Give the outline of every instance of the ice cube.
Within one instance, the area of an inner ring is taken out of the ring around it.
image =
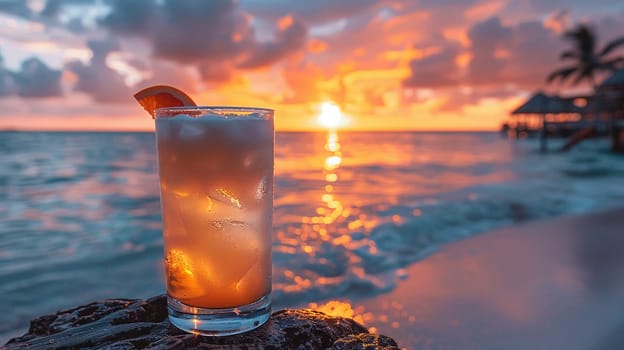
[[[253,265],[247,272],[235,285],[235,293],[243,300],[247,303],[254,301],[266,294],[270,291],[271,281],[270,265],[263,261],[260,261]]]
[[[210,253],[205,255],[212,263],[219,267],[215,272],[221,279],[230,283],[235,283],[257,262],[261,248],[259,238],[257,234],[251,225],[243,221],[229,220],[223,219],[210,222],[212,229],[216,231],[215,234],[205,236],[206,241],[205,246],[209,247]]]
[[[223,188],[218,188],[211,191],[206,192],[206,197],[207,197],[215,201],[217,201],[232,207],[235,207],[241,210],[243,207],[240,200],[235,197],[231,192]]]
[[[228,244],[233,243],[238,246],[238,241],[232,243],[231,239],[235,239],[237,240],[245,237],[248,233],[249,232],[253,233],[252,226],[248,223],[244,221],[234,219],[226,218],[221,219],[208,221],[210,226],[218,231],[226,232],[226,236],[223,236],[224,239],[228,240]]]
[[[170,249],[165,259],[165,268],[168,290],[169,293],[174,297],[180,300],[199,297],[205,293],[204,287],[200,282],[198,278],[197,271],[194,270],[188,257],[182,250],[173,248],[175,249]]]
[[[163,215],[163,231],[166,239],[174,239],[185,236],[187,234],[180,207],[180,201],[175,191],[165,190],[161,192],[162,198],[161,202]]]

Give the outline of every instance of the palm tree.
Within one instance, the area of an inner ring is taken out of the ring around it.
[[[565,33],[564,37],[572,42],[573,49],[564,51],[560,56],[560,60],[575,60],[573,64],[556,70],[549,74],[546,80],[550,83],[558,79],[565,81],[574,74],[577,74],[573,83],[575,85],[584,80],[588,80],[595,91],[597,87],[595,77],[597,73],[604,71],[614,71],[618,69],[618,65],[624,62],[624,56],[609,57],[619,46],[624,45],[624,36],[611,41],[599,51],[596,50],[597,42],[597,37],[592,28],[584,24],[579,24],[577,27]]]
[[[575,74],[575,78],[572,84],[575,85],[586,79],[591,85],[593,89],[595,102],[591,104],[591,108],[595,117],[592,126],[580,129],[560,150],[568,150],[578,143],[596,133],[598,126],[598,120],[597,116],[601,108],[599,105],[601,100],[596,79],[596,75],[601,72],[610,71],[612,72],[617,70],[619,65],[624,62],[624,57],[620,55],[616,56],[612,54],[618,47],[624,45],[624,36],[611,41],[600,50],[597,50],[597,37],[592,28],[585,24],[578,24],[575,28],[566,32],[563,37],[572,42],[573,46],[572,50],[567,50],[561,53],[560,60],[574,60],[575,62],[571,65],[560,68],[549,74],[546,80],[550,83],[558,79],[564,81]],[[610,122],[609,127],[613,127],[613,115],[610,115]]]

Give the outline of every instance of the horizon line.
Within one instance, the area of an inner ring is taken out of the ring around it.
[[[342,129],[318,128],[313,129],[291,129],[275,130],[276,133],[305,133],[328,132],[334,131],[335,132],[435,132],[439,133],[446,132],[450,133],[471,132],[498,132],[500,129],[414,129],[364,129],[346,128]],[[154,133],[154,130],[136,129],[47,129],[0,127],[0,132],[39,132],[62,133]]]

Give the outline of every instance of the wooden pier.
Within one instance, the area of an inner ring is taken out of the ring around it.
[[[615,123],[614,122],[611,133],[612,145],[612,150],[616,152],[624,153],[624,121],[619,121]]]
[[[563,151],[569,150],[586,139],[598,137],[611,137],[612,151],[624,153],[624,68],[611,78],[607,79],[598,89],[594,95],[564,97],[537,92],[521,106],[511,112],[511,120],[504,124],[502,130],[508,137],[518,139],[540,137],[540,149],[546,152],[548,138],[568,138],[567,142],[558,150]]]

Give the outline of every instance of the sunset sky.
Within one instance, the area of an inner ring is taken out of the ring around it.
[[[545,75],[560,65],[558,54],[569,45],[562,38],[562,32],[582,21],[595,27],[601,44],[624,33],[624,2],[613,0],[309,0],[305,1],[269,0],[211,1],[155,0],[0,0],[0,128],[35,129],[62,129],[153,130],[153,122],[132,97],[133,92],[153,84],[169,84],[187,91],[199,104],[253,106],[275,108],[277,130],[308,130],[322,127],[318,117],[323,103],[336,104],[343,112],[343,129],[394,130],[495,130],[512,109],[537,88],[557,93],[568,88],[564,85],[545,86]]]

